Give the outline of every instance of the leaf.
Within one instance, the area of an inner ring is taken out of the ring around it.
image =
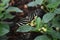
[[[0,36],[2,36],[9,32],[9,25],[5,24],[1,24],[0,22]]]
[[[23,11],[16,7],[10,7],[5,11],[8,12],[23,12]]]
[[[6,5],[4,3],[0,3],[0,7],[4,7]]]
[[[51,35],[54,39],[55,38],[60,39],[60,33],[58,32],[57,32],[51,28],[50,27],[48,31],[47,29],[47,34]]]
[[[48,13],[44,15],[42,21],[44,22],[42,23],[47,23],[53,19],[56,14],[52,13]]]
[[[10,2],[10,0],[0,0],[5,4],[6,4]]]
[[[34,1],[27,4],[30,8],[30,5],[32,7],[37,6],[35,2]]]
[[[42,4],[44,0],[36,0],[35,3],[41,5]]]
[[[20,27],[19,27],[17,31],[18,32],[28,32],[32,30],[34,28],[28,25],[24,25]]]
[[[9,4],[6,4],[4,7],[5,9],[9,7]]]
[[[47,0],[48,3],[52,3],[59,2],[60,0]]]
[[[2,35],[4,36],[0,36],[0,40],[8,40],[8,39],[7,35]]]
[[[4,15],[0,13],[0,20],[3,16]]]
[[[49,38],[45,35],[40,35],[42,36],[38,36],[33,40],[50,40],[50,38]]]
[[[41,25],[42,27],[41,19],[42,18],[38,17],[36,19],[36,29],[40,29]]]
[[[60,8],[59,8],[55,10],[54,13],[59,14],[60,14]]]
[[[3,19],[9,18],[10,19],[14,18],[14,16],[10,14],[6,14],[5,12],[5,17]]]
[[[54,2],[56,3],[51,3],[46,6],[49,8],[54,8],[58,7],[58,6],[60,3],[60,2]]]
[[[0,12],[1,12],[6,9],[4,7],[0,7]]]
[[[52,27],[59,27],[60,29],[60,16],[55,17],[52,21]]]
[[[41,5],[44,0],[36,0],[27,4],[29,7],[33,7],[39,5]]]

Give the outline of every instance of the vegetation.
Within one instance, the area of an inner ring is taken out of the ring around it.
[[[18,32],[39,32],[43,34],[38,36],[33,40],[60,40],[60,18],[59,20],[60,16],[60,5],[59,7],[60,3],[60,0],[33,0],[33,1],[27,4],[25,4],[29,7],[36,7],[41,6],[41,10],[42,8],[46,13],[42,18],[37,16],[35,16],[33,20],[29,23],[26,24],[22,26],[21,27],[20,24],[17,25],[20,26],[17,30],[15,31]],[[9,26],[8,22],[3,21],[8,18],[8,19],[12,19],[16,16],[11,15],[10,12],[22,12],[24,11],[16,7],[14,7],[9,5],[10,0],[1,0],[0,5],[0,36],[2,36],[8,33],[9,31]],[[46,5],[46,3],[47,3],[47,4]],[[43,5],[43,6],[42,7],[42,5]]]

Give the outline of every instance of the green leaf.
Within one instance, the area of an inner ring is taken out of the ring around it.
[[[28,32],[32,30],[34,28],[28,25],[24,25],[20,27],[19,27],[17,31],[18,32]]]
[[[60,0],[47,0],[48,3],[52,3],[59,2]]]
[[[42,4],[44,0],[36,0],[27,4],[30,8],[30,6],[33,7],[39,5],[41,5]]]
[[[3,16],[4,15],[0,13],[0,20]]]
[[[52,27],[59,27],[60,29],[60,16],[55,17],[52,21]]]
[[[55,10],[54,13],[59,14],[60,14],[60,8],[59,8]]]
[[[23,11],[16,7],[10,7],[5,11],[8,12],[23,12]]]
[[[37,17],[35,23],[36,21],[36,29],[40,29],[41,26],[42,28],[41,18],[39,17]]]
[[[10,19],[14,18],[16,16],[14,16],[10,14],[5,14],[5,17],[3,19],[9,18]]]
[[[51,28],[50,27],[48,31],[47,29],[47,34],[51,35],[54,39],[55,38],[60,39],[60,33],[58,32],[57,32]]]
[[[9,7],[9,4],[6,4],[4,7],[5,9]]]
[[[56,3],[51,3],[46,6],[49,8],[54,8],[58,7],[58,6],[60,3],[60,2],[54,2]]]
[[[10,0],[0,0],[5,4],[9,3]]]
[[[9,25],[5,24],[1,24],[0,22],[0,36],[2,36],[9,32]]]
[[[0,12],[1,12],[6,9],[4,7],[0,7]]]
[[[44,0],[36,0],[35,3],[41,5],[42,4]]]
[[[4,7],[6,5],[4,3],[0,3],[0,7]]]
[[[42,23],[47,23],[53,19],[56,14],[52,13],[48,13],[44,15],[42,21],[44,22]]]
[[[49,38],[45,35],[40,35],[42,36],[38,36],[33,40],[52,40]]]
[[[30,6],[33,7],[38,5],[33,1],[33,2],[28,3],[27,5],[30,7]]]
[[[0,40],[8,40],[8,39],[7,35],[2,35],[4,36],[0,36]]]

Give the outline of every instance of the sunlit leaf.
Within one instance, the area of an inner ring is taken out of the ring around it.
[[[41,25],[42,27],[41,19],[42,18],[38,17],[36,19],[36,29],[40,29]]]

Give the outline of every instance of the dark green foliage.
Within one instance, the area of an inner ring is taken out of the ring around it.
[[[37,7],[39,5],[41,6],[43,4],[43,7],[46,7],[46,9],[43,8],[43,10],[45,10],[46,11],[46,14],[43,16],[42,20],[40,17],[37,16],[35,19],[32,20],[33,21],[32,24],[35,24],[35,26],[34,27],[30,25],[28,23],[25,25],[19,27],[16,32],[31,32],[31,31],[34,31],[34,32],[41,32],[43,35],[38,36],[34,40],[58,40],[59,39],[60,40],[60,8],[58,8],[59,4],[60,4],[60,0],[35,0],[35,1],[33,1],[27,4],[28,7]],[[10,14],[10,12],[24,12],[18,8],[17,7],[8,7],[9,6],[9,2],[10,0],[1,0],[2,1],[2,3],[0,3],[0,36],[2,36],[9,32],[9,25],[4,23],[3,20],[9,18],[9,19],[13,19],[15,16],[13,16]],[[2,11],[4,11],[3,13]],[[48,3],[48,4],[45,4]],[[47,10],[49,10],[47,11]],[[8,8],[7,7],[8,7]],[[7,8],[7,9],[6,8]],[[28,24],[28,25],[27,25]],[[54,29],[55,28],[55,29]]]
[[[9,2],[10,0],[1,0],[2,2],[0,3],[0,36],[2,36],[9,32],[9,25],[8,24],[5,24],[5,22],[3,20],[8,18],[8,19],[11,19],[15,17],[10,14],[10,12],[24,12],[18,8],[16,7],[8,7],[9,6]],[[8,7],[8,8],[7,7]],[[7,9],[6,8],[7,8]]]

